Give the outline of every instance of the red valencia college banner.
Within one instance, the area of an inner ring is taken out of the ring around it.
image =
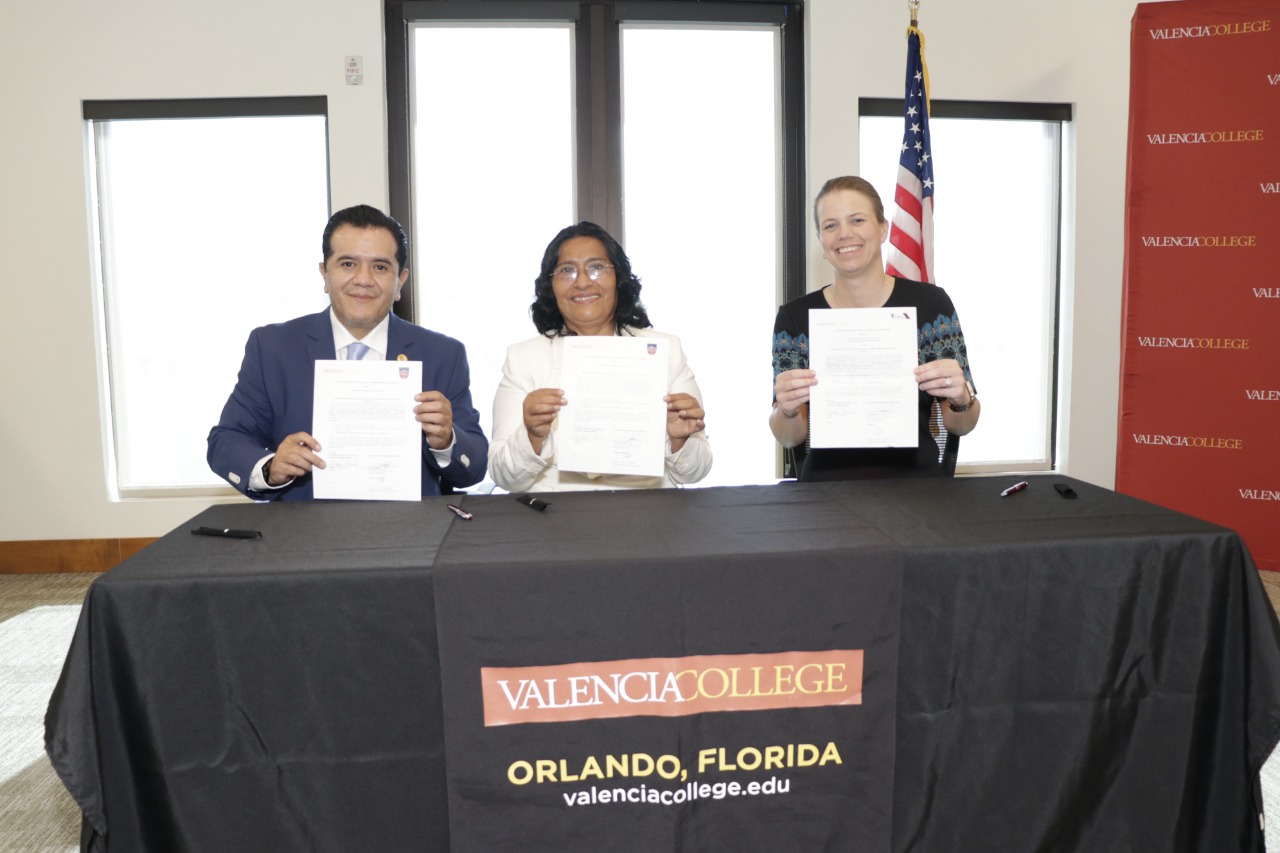
[[[1186,0],[1137,5],[1131,36],[1131,78],[1121,396],[1116,490],[1235,529],[1243,536],[1260,569],[1280,570],[1280,5],[1274,0]]]

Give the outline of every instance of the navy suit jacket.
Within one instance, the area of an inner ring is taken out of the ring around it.
[[[281,489],[259,492],[248,489],[252,470],[263,457],[275,451],[286,436],[301,431],[312,433],[314,362],[337,357],[328,308],[319,313],[255,329],[249,337],[237,382],[216,426],[209,432],[207,458],[212,470],[253,499],[305,500],[314,497],[311,475],[300,477]],[[387,358],[394,361],[403,354],[407,360],[423,362],[422,391],[438,390],[451,401],[455,441],[450,465],[441,469],[422,438],[422,495],[441,494],[437,476],[452,487],[463,488],[484,479],[489,445],[480,427],[478,412],[473,408],[469,388],[469,370],[464,346],[456,340],[405,321],[390,315]],[[324,436],[315,437],[324,445]]]

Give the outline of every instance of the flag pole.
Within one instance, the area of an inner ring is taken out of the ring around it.
[[[891,224],[889,256],[886,271],[894,276],[913,277],[923,282],[934,283],[933,256],[933,182],[931,146],[928,130],[929,104],[929,78],[924,56],[924,36],[918,27],[919,0],[907,0],[911,23],[907,31],[908,54],[905,107],[905,124],[898,183],[895,189],[896,210]],[[929,428],[938,446],[939,460],[943,460],[948,439],[939,401],[935,400],[931,406]]]
[[[928,105],[929,97],[928,72],[927,67],[923,62],[923,54],[925,42],[924,35],[918,28],[918,24],[920,0],[907,0],[907,5],[910,17],[910,22],[908,32],[908,36],[914,33],[919,40],[922,59],[922,67],[924,75],[924,95],[926,106]]]
[[[905,84],[903,133],[894,198],[896,205],[889,232],[886,270],[889,274],[926,283],[935,283],[933,264],[933,221],[934,179],[929,126],[929,74],[924,59],[924,37],[917,26],[919,0],[906,0],[912,15],[912,24],[907,31],[907,63]]]

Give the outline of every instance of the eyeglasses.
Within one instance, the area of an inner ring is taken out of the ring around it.
[[[571,263],[566,263],[555,268],[552,274],[555,279],[563,283],[570,284],[574,283],[579,275],[579,267]],[[585,271],[588,278],[594,282],[599,280],[605,271],[613,268],[612,264],[597,261],[593,261],[585,265]]]

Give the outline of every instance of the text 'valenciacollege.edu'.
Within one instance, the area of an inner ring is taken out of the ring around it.
[[[691,782],[673,790],[642,785],[625,787],[603,787],[593,786],[587,789],[562,793],[566,806],[571,807],[616,804],[641,804],[661,806],[678,806],[701,800],[720,800],[737,797],[773,796],[790,793],[790,779],[772,777],[766,781],[701,783]]]

